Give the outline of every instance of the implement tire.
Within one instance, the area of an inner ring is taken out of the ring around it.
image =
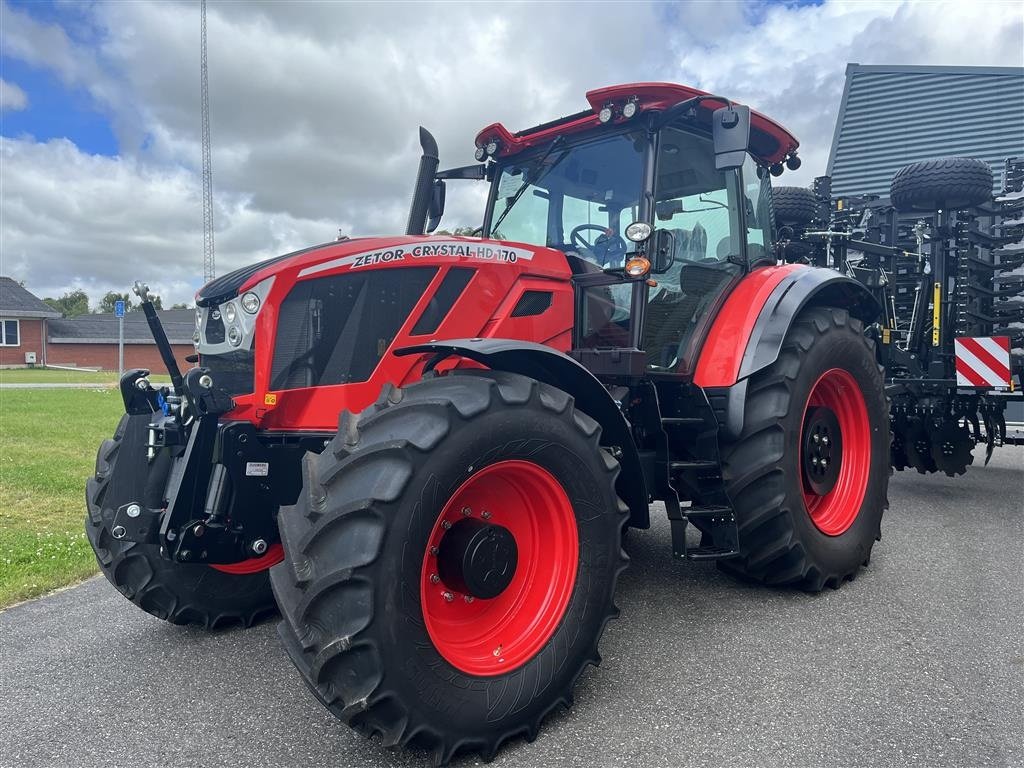
[[[599,664],[598,643],[608,620],[618,615],[612,599],[618,576],[627,563],[620,536],[629,513],[614,491],[618,464],[599,444],[600,428],[561,390],[519,375],[496,371],[464,371],[426,379],[403,389],[386,388],[378,402],[359,415],[341,414],[338,435],[322,454],[304,458],[304,490],[295,506],[283,509],[279,518],[286,559],[270,573],[283,620],[278,629],[289,655],[313,693],[336,716],[365,735],[381,734],[383,744],[430,750],[437,764],[447,764],[456,753],[475,752],[490,760],[506,740],[522,735],[532,740],[545,716],[559,706],[570,706],[573,687],[586,666]],[[466,530],[499,537],[511,532],[516,547],[492,548],[479,560],[471,547],[453,553]],[[487,598],[451,575],[455,561],[484,582],[496,575],[509,579],[500,593]]]
[[[890,187],[891,204],[900,212],[948,210],[972,207],[990,201],[993,193],[993,174],[988,164],[983,161],[971,158],[952,157],[924,161],[907,165],[896,172],[892,179]]]
[[[887,505],[890,437],[888,411],[881,368],[859,322],[841,308],[812,308],[802,313],[789,329],[778,359],[772,365],[750,377],[741,436],[722,450],[723,474],[738,524],[741,556],[718,563],[725,571],[766,584],[796,587],[816,593],[826,586],[837,588],[868,562],[873,544],[880,536],[880,522]]]
[[[148,613],[174,624],[190,624],[212,629],[241,625],[247,627],[277,613],[269,582],[268,567],[280,557],[279,550],[268,552],[262,560],[264,569],[249,573],[228,573],[211,566],[175,563],[161,556],[158,546],[112,538],[110,531],[116,509],[131,501],[141,501],[154,508],[159,508],[170,462],[167,455],[158,457],[151,466],[145,457],[146,434],[150,417],[124,415],[112,439],[103,441],[98,451],[94,476],[87,481],[85,529],[103,575],[121,594]],[[122,461],[132,463],[129,480],[120,482],[114,478],[115,465]],[[120,450],[127,445],[131,451]]]
[[[823,205],[812,190],[803,187],[781,186],[772,189],[772,202],[776,222],[781,226],[791,226],[804,227],[821,217]]]

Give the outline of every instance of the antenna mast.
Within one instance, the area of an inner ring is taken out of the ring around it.
[[[201,132],[202,156],[203,214],[204,281],[209,281],[215,277],[213,213],[212,172],[211,143],[209,117],[208,67],[207,56],[207,33],[206,0],[201,0],[201,104],[202,126]]]

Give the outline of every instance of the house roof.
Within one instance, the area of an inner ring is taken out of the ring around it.
[[[12,278],[0,275],[0,315],[16,318],[59,318],[60,314],[26,289]]]
[[[98,313],[52,320],[48,321],[49,343],[118,343],[119,337],[118,319],[113,313]],[[169,340],[173,344],[191,344],[196,325],[195,309],[163,310],[157,312]],[[135,344],[155,344],[143,311],[130,311],[124,315],[124,343]]]

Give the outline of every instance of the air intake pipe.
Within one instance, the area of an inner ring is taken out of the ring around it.
[[[422,152],[411,203],[409,217],[406,231],[406,235],[420,235],[424,234],[427,216],[433,192],[433,186],[439,162],[437,142],[430,132],[421,126],[419,130]]]

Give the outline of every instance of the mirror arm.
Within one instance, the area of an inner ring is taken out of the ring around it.
[[[487,176],[487,166],[483,164],[474,164],[472,165],[449,169],[437,172],[434,179],[453,179],[484,180]]]
[[[707,94],[698,96],[679,102],[665,110],[656,117],[652,125],[652,130],[659,130],[676,119],[691,112],[690,117],[695,116],[697,107],[703,102],[709,100],[719,101],[728,106],[732,104],[729,99],[711,94]]]

